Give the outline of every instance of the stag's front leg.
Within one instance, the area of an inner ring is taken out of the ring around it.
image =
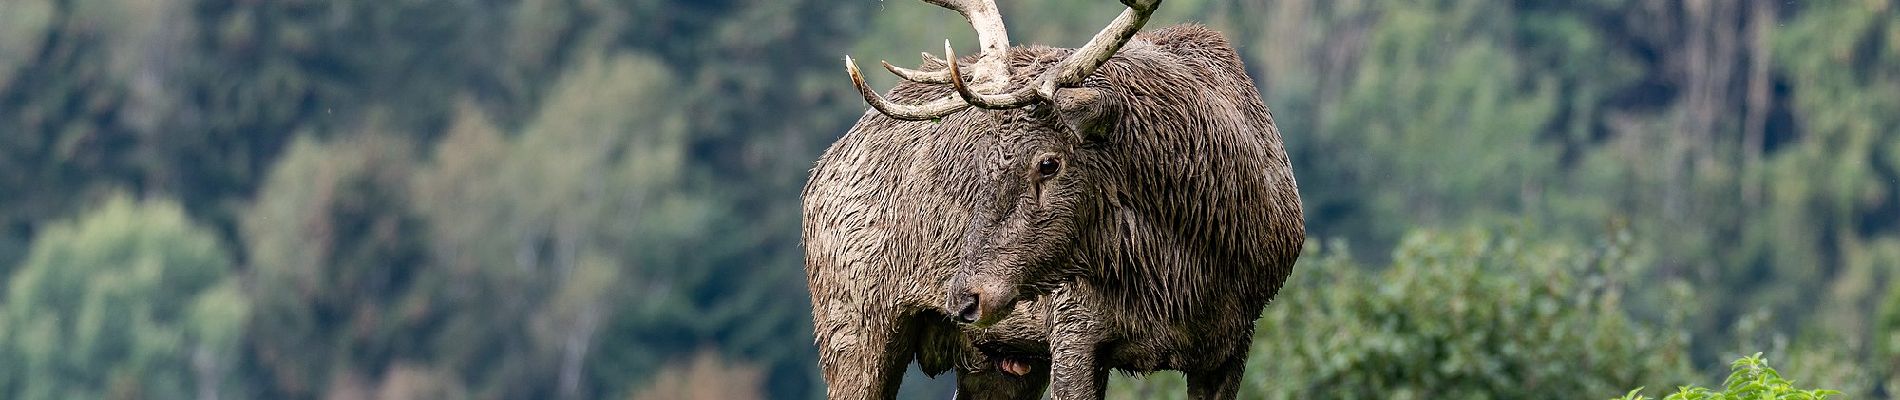
[[[1237,394],[1240,386],[1244,369],[1244,357],[1246,353],[1242,352],[1242,358],[1225,362],[1221,368],[1201,371],[1187,372],[1189,398],[1199,400],[1224,400],[1237,398]]]
[[[903,373],[914,351],[908,332],[903,332],[905,326],[888,317],[868,317],[863,319],[843,321],[831,324],[822,324],[819,336],[820,364],[827,386],[828,398],[832,400],[889,399],[896,397]]]
[[[1103,341],[1105,327],[1099,314],[1086,304],[1097,303],[1086,300],[1087,295],[1074,290],[1075,283],[1070,283],[1052,293],[1053,307],[1050,323],[1050,344],[1054,398],[1060,400],[1101,399],[1106,386],[1108,369],[1102,366],[1097,359],[1098,345]]]

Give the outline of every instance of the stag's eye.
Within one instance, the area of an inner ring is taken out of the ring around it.
[[[1037,166],[1037,171],[1042,179],[1046,179],[1052,177],[1061,170],[1061,162],[1057,159],[1053,157],[1048,157],[1040,160]]]

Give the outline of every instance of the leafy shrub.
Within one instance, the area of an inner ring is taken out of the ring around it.
[[[1530,241],[1509,230],[1490,231],[1473,229],[1453,232],[1422,231],[1407,235],[1387,268],[1370,269],[1359,265],[1337,244],[1323,253],[1309,250],[1285,288],[1259,319],[1242,389],[1244,398],[1475,398],[1549,398],[1554,393],[1615,393],[1646,379],[1690,377],[1686,337],[1674,329],[1657,328],[1630,315],[1621,304],[1626,276],[1633,276],[1628,237],[1616,235],[1589,246],[1565,241]],[[1177,374],[1157,375],[1146,380],[1114,379],[1110,398],[1170,398],[1187,394]]]
[[[1724,381],[1723,391],[1717,392],[1707,388],[1692,386],[1679,388],[1677,392],[1664,397],[1663,400],[1702,400],[1777,399],[1794,400],[1825,399],[1841,392],[1822,389],[1802,390],[1796,388],[1793,381],[1783,378],[1779,372],[1768,366],[1760,352],[1753,355],[1741,358],[1731,364],[1731,375]],[[1614,400],[1644,400],[1649,398],[1640,394],[1643,388],[1638,388]]]

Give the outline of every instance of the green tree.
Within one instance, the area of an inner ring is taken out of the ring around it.
[[[1830,325],[1829,340],[1862,356],[1883,339],[1870,337],[1870,319],[1894,278],[1888,268],[1900,253],[1900,191],[1892,113],[1880,112],[1900,102],[1896,87],[1893,1],[1857,1],[1816,4],[1757,1],[1686,3],[1618,1],[1234,1],[1202,3],[1196,12],[1235,38],[1279,118],[1303,184],[1310,225],[1318,237],[1346,237],[1362,245],[1365,258],[1377,258],[1408,225],[1446,226],[1526,215],[1544,222],[1534,237],[1583,237],[1609,221],[1627,221],[1635,234],[1655,243],[1649,283],[1685,279],[1704,290],[1688,322],[1697,336],[1729,338],[1741,316],[1767,309],[1769,331],[1792,337],[1804,326]],[[1677,301],[1658,286],[1633,291],[1629,304],[1638,314],[1657,315]],[[1698,340],[1695,359],[1712,366],[1730,340]]]
[[[257,202],[246,212],[243,226],[257,304],[249,331],[247,367],[261,383],[262,397],[317,398],[333,386],[346,387],[353,381],[379,381],[397,361],[431,361],[438,338],[457,335],[440,322],[449,315],[473,315],[474,310],[456,308],[439,293],[453,289],[455,278],[431,264],[427,226],[406,198],[413,160],[406,141],[373,131],[329,144],[301,138],[273,171]]]
[[[9,2],[0,13],[0,56],[0,133],[0,188],[8,188],[0,202],[0,269],[16,265],[28,240],[50,220],[82,211],[75,206],[99,200],[116,187],[142,191],[147,182],[157,180],[154,171],[174,165],[153,152],[161,144],[147,139],[169,126],[168,116],[181,111],[171,79],[187,58],[165,57],[184,50],[194,26],[180,21],[184,14],[181,0],[135,1],[89,0],[59,1],[32,1]]]
[[[507,66],[497,46],[509,32],[499,9],[480,2],[449,0],[248,1],[238,0],[168,0],[189,5],[179,25],[197,28],[175,58],[191,61],[172,77],[180,106],[161,140],[152,141],[155,172],[143,182],[157,189],[176,192],[192,210],[208,216],[235,232],[248,198],[258,192],[280,153],[299,135],[349,135],[363,133],[357,128],[372,120],[415,143],[426,144],[446,126],[458,98],[472,92],[503,110],[523,99],[500,80]]]
[[[1832,311],[1823,322],[1850,333],[1862,353],[1874,344],[1891,348],[1884,338],[1865,340],[1885,291],[1894,290],[1886,283],[1898,278],[1891,266],[1900,265],[1900,116],[1890,111],[1900,107],[1900,2],[1884,0],[1809,4],[1774,37],[1775,58],[1793,87],[1792,112],[1802,120],[1804,138],[1766,156],[1764,213],[1751,219],[1745,265],[1769,272],[1777,279],[1814,281],[1805,287],[1784,289],[1778,297],[1756,300],[1769,305],[1778,299],[1813,298],[1814,290],[1828,293],[1816,302]]]
[[[693,162],[683,104],[670,101],[680,93],[672,71],[653,58],[636,53],[583,61],[553,86],[543,107],[517,136],[509,137],[473,107],[465,108],[416,187],[418,201],[435,222],[435,251],[452,270],[468,271],[488,283],[495,299],[516,299],[488,307],[510,311],[470,323],[500,324],[511,317],[535,328],[520,334],[529,340],[506,347],[514,359],[536,360],[546,367],[519,371],[525,382],[560,382],[547,390],[565,396],[626,393],[649,383],[645,377],[702,345],[719,344],[741,358],[763,363],[769,377],[791,382],[776,390],[803,393],[810,371],[809,350],[784,344],[805,334],[809,313],[800,302],[777,301],[802,295],[796,269],[766,270],[739,261],[746,255],[730,249],[756,245],[738,239],[710,240],[716,227],[737,226],[733,201],[707,178],[713,174]]]
[[[0,396],[19,399],[116,398],[217,398],[244,385],[232,377],[251,303],[237,286],[228,254],[212,231],[188,220],[180,206],[165,200],[136,201],[117,195],[78,220],[55,224],[36,238],[26,261],[11,279],[0,321],[0,361],[8,366],[0,371]]]
[[[1302,197],[1316,237],[1346,237],[1363,246],[1366,258],[1381,257],[1411,225],[1449,225],[1540,212],[1558,172],[1561,148],[1542,133],[1560,115],[1560,82],[1517,51],[1516,13],[1490,0],[1459,0],[1424,2],[1374,0],[1341,2],[1285,1],[1241,1],[1170,5],[1198,13],[1233,37],[1276,115],[1302,183]]]
[[[412,191],[435,224],[432,248],[446,268],[462,274],[486,296],[472,301],[499,314],[458,318],[451,323],[486,335],[453,343],[452,359],[483,356],[519,366],[499,369],[482,381],[495,383],[483,390],[516,391],[512,398],[537,393],[558,393],[564,398],[623,390],[622,383],[598,378],[593,359],[601,347],[615,345],[599,338],[605,323],[623,312],[614,305],[628,296],[641,297],[626,280],[641,269],[622,260],[623,251],[637,253],[646,242],[625,243],[627,229],[653,229],[647,222],[647,207],[670,207],[668,217],[681,218],[671,229],[695,229],[701,205],[667,191],[676,183],[683,156],[679,138],[684,133],[671,106],[652,100],[665,96],[668,85],[664,67],[646,57],[625,56],[587,61],[561,79],[541,111],[518,136],[508,137],[478,108],[464,107]],[[496,348],[491,356],[478,350]]]

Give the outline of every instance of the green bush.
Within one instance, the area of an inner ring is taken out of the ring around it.
[[[1241,393],[1244,398],[1472,398],[1550,398],[1556,393],[1615,393],[1645,380],[1690,377],[1686,335],[1633,318],[1621,305],[1626,276],[1634,276],[1627,237],[1612,236],[1592,246],[1560,241],[1529,241],[1514,233],[1469,230],[1454,232],[1421,231],[1408,235],[1386,268],[1371,269],[1357,265],[1340,245],[1323,252],[1308,251],[1287,286],[1259,319]],[[1176,374],[1140,380],[1113,379],[1110,398],[1179,398],[1187,394]]]
[[[1679,388],[1676,393],[1665,396],[1663,400],[1706,400],[1751,399],[1785,399],[1792,400],[1823,399],[1841,392],[1822,389],[1803,390],[1796,388],[1793,381],[1784,378],[1774,369],[1769,367],[1760,352],[1750,356],[1740,358],[1731,364],[1731,374],[1724,382],[1722,391],[1718,392],[1707,388],[1692,386]],[[1638,388],[1614,400],[1644,400],[1649,398],[1640,394],[1643,388]]]

